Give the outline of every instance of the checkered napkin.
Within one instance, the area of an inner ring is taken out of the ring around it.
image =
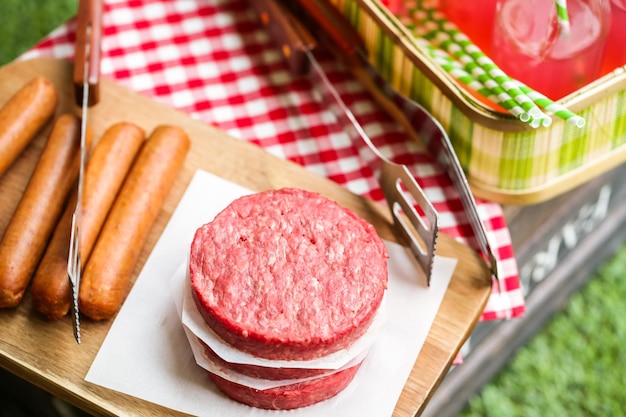
[[[102,73],[124,86],[186,113],[191,117],[216,126],[237,138],[253,143],[282,158],[294,161],[321,176],[328,177],[355,193],[383,203],[384,196],[358,144],[353,143],[330,111],[326,107],[307,78],[293,76],[272,39],[246,1],[239,0],[201,1],[156,1],[116,0],[105,2]],[[456,191],[445,174],[421,146],[410,139],[394,121],[368,95],[366,89],[328,55],[322,62],[344,99],[373,141],[387,157],[410,168],[440,214],[441,231],[474,248],[478,247]],[[478,209],[499,262],[505,291],[501,297],[495,289],[482,316],[483,321],[521,316],[525,308],[509,233],[499,204],[478,201]],[[20,58],[24,59],[43,55],[72,59],[76,23],[72,20],[53,32]]]

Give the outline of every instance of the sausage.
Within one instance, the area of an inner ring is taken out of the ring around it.
[[[178,127],[162,125],[156,128],[145,143],[118,196],[104,225],[84,272],[80,287],[79,298],[79,308],[82,314],[94,320],[110,319],[117,313],[130,288],[132,274],[144,243],[156,219],[162,205],[183,163],[190,146],[190,139],[184,131]]]
[[[19,304],[63,209],[70,188],[78,176],[80,157],[80,121],[75,115],[65,114],[57,118],[40,157],[21,199],[8,225],[0,242],[0,307],[14,307]],[[86,143],[90,144],[91,136],[87,134]]]
[[[120,190],[128,173],[137,157],[145,138],[145,131],[137,125],[126,122],[120,122],[109,127],[102,137],[90,156],[86,169],[85,180],[83,186],[83,202],[82,215],[83,233],[81,237],[84,246],[80,249],[84,264],[94,246],[97,238],[116,197]]]
[[[72,219],[76,204],[77,192],[73,192],[70,198],[41,260],[32,279],[31,292],[33,307],[49,319],[54,320],[65,316],[70,309],[71,301],[71,290],[68,275],[68,266],[69,246],[71,234]]]
[[[40,130],[53,115],[58,101],[58,96],[54,84],[39,75],[26,84],[11,97],[0,110],[0,174],[1,176]]]
[[[80,235],[80,251],[82,264],[85,265],[108,213],[136,157],[145,137],[145,132],[139,127],[129,122],[120,122],[109,127],[93,149],[86,167],[84,176],[82,213],[79,231]],[[71,308],[71,289],[67,274],[67,268],[72,218],[76,204],[76,192],[74,192],[58,224],[32,280],[31,291],[33,308],[50,320],[56,320],[66,315]]]

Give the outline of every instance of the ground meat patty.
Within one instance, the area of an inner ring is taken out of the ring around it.
[[[290,385],[273,388],[265,390],[260,390],[244,386],[227,380],[210,372],[209,377],[224,394],[237,401],[255,407],[276,410],[285,410],[308,406],[330,398],[336,395],[348,386],[358,371],[360,364],[327,376]]]
[[[191,246],[189,269],[194,300],[205,321],[223,339],[238,349],[263,358],[285,360],[311,360],[347,347],[367,330],[382,300],[387,283],[386,247],[371,225],[350,211],[317,194],[299,189],[287,188],[258,193],[235,200],[212,221],[197,230]]]
[[[225,361],[206,344],[202,340],[198,339],[203,347],[206,358],[218,366],[255,378],[270,380],[281,380],[307,378],[329,373],[329,369],[299,368],[277,367],[276,368],[256,365],[234,363]]]

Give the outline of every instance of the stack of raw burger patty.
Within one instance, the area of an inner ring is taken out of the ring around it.
[[[271,367],[226,362],[205,344],[205,355],[221,367],[252,377],[267,380],[293,380],[286,385],[261,390],[246,386],[210,372],[210,377],[220,390],[237,401],[257,407],[275,409],[290,409],[314,404],[338,394],[352,381],[361,363],[339,369],[312,369],[298,366],[299,362],[316,360],[350,347],[367,332],[380,306],[387,286],[387,253],[384,244],[371,225],[350,211],[317,194],[293,188],[257,193],[235,200],[212,221],[197,230],[190,250],[189,269],[192,294],[197,307],[209,328],[234,349],[261,358],[277,361],[290,361],[294,366]]]

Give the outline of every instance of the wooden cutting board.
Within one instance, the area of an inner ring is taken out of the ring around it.
[[[138,274],[196,170],[203,169],[255,191],[288,186],[295,186],[318,192],[351,209],[372,223],[383,238],[396,242],[386,207],[354,195],[336,183],[313,174],[300,166],[273,156],[258,147],[231,137],[219,129],[193,120],[188,116],[124,88],[105,78],[101,82],[101,102],[91,110],[89,119],[96,141],[108,126],[119,121],[130,121],[142,126],[148,134],[158,124],[174,124],[183,127],[192,138],[192,148],[142,252],[134,277]],[[18,376],[91,413],[99,415],[173,415],[171,410],[85,382],[84,378],[112,322],[84,322],[82,328],[82,345],[73,340],[70,317],[54,322],[47,322],[32,311],[29,292],[18,309],[0,310],[0,365]],[[435,321],[398,402],[394,415],[411,416],[420,413],[450,366],[456,354],[480,317],[491,291],[491,279],[485,263],[473,251],[441,234],[436,251],[439,255],[457,258],[459,262]],[[79,110],[74,107],[70,62],[49,58],[39,58],[10,64],[0,69],[0,105],[4,104],[14,92],[36,75],[43,75],[55,84],[60,94],[60,101],[57,113]],[[0,179],[0,234],[4,231],[21,196],[50,130],[48,125]]]

